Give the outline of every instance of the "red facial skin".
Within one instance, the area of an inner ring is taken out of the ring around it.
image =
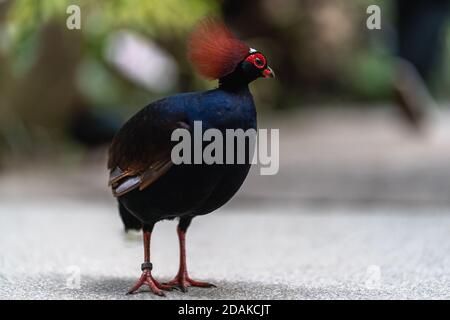
[[[257,52],[252,54],[251,54],[244,60],[250,63],[258,69],[262,69],[262,77],[267,78],[273,78],[274,76],[273,71],[268,67],[267,63],[267,59],[261,53]]]
[[[267,63],[266,58],[260,53],[253,53],[255,54],[251,54],[244,60],[248,62],[249,62],[259,69],[263,69],[266,67]]]

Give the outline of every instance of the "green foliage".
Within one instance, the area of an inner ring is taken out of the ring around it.
[[[450,51],[450,22],[447,22],[446,35],[444,46],[444,49],[442,53],[442,65],[440,70],[436,70],[432,77],[432,88],[437,97],[438,98],[442,98],[449,99],[450,77],[450,60],[448,58]]]
[[[219,11],[219,2],[207,0],[98,0],[94,1],[82,0],[14,0],[7,13],[6,25],[7,43],[6,48],[10,57],[10,64],[13,74],[19,79],[36,61],[42,38],[41,28],[51,22],[61,26],[63,31],[70,32],[65,27],[68,16],[67,9],[69,5],[78,5],[81,10],[81,28],[83,57],[79,72],[81,75],[78,82],[81,86],[81,91],[97,103],[112,105],[119,104],[123,105],[124,100],[130,101],[129,95],[141,90],[126,85],[114,74],[107,70],[102,62],[104,58],[104,44],[108,37],[116,30],[124,28],[141,33],[167,47],[172,55],[179,55],[176,60],[183,60],[185,56],[184,47],[187,34],[200,19],[209,14],[217,15]],[[84,72],[86,64],[94,68],[89,72]]]
[[[347,75],[343,78],[348,79],[348,83],[354,92],[355,95],[360,97],[360,98],[373,100],[388,99],[392,88],[392,80],[393,64],[388,55],[375,52],[377,51],[366,51],[356,54],[356,53],[347,69]]]
[[[210,13],[218,13],[218,3],[214,1],[202,0],[191,0],[187,1],[181,0],[147,0],[143,1],[135,0],[99,0],[95,1],[79,0],[40,0],[36,1],[24,0],[14,0],[8,14],[7,24],[8,32],[14,45],[20,42],[34,32],[38,31],[40,26],[51,20],[57,20],[64,24],[67,17],[66,9],[70,4],[80,5],[82,18],[82,31],[88,34],[106,34],[117,28],[126,27],[156,36],[183,34],[196,22],[202,17]]]

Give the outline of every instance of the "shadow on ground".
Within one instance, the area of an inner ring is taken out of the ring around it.
[[[352,297],[355,299],[374,298],[382,296],[389,297],[387,293],[380,290],[364,290],[360,291],[339,286],[314,287],[308,286],[291,286],[280,284],[263,284],[259,282],[235,281],[216,281],[217,288],[189,288],[185,294],[178,290],[166,291],[166,297],[160,297],[153,294],[145,287],[135,294],[130,295],[126,293],[136,279],[132,278],[104,277],[98,278],[84,277],[80,288],[67,288],[66,275],[48,275],[48,277],[42,277],[40,281],[24,278],[11,282],[9,287],[17,288],[3,295],[11,299],[75,299],[142,300],[198,300],[206,299],[210,300],[241,299],[245,300],[260,299],[274,300],[287,299],[320,299],[326,297],[330,299],[340,299]],[[170,279],[161,279],[165,281]]]
[[[184,293],[178,290],[166,291],[166,297],[161,298],[149,292],[148,288],[144,287],[137,293],[130,295],[125,294],[127,291],[137,279],[131,278],[119,278],[109,277],[111,278],[91,279],[87,279],[88,285],[83,289],[84,293],[79,293],[87,295],[91,298],[96,295],[99,299],[106,298],[110,299],[114,296],[119,299],[127,298],[128,299],[224,299],[228,299],[232,298],[241,299],[255,299],[264,297],[266,299],[286,299],[298,297],[304,290],[283,285],[273,285],[275,284],[266,285],[256,282],[245,282],[211,281],[218,287],[214,288],[188,288],[188,292]],[[161,279],[164,281],[170,280],[168,279]]]

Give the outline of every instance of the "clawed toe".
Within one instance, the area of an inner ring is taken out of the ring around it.
[[[207,288],[216,287],[215,285],[207,282],[197,281],[190,278],[186,275],[182,275],[184,276],[177,276],[171,281],[164,284],[167,285],[175,289],[177,289],[183,292],[187,292],[188,291],[188,287],[196,287]]]
[[[146,285],[150,288],[151,292],[159,296],[164,297],[166,296],[162,290],[172,291],[172,286],[167,285],[163,284],[160,283],[153,278],[150,272],[146,271],[144,271],[141,276],[139,280],[136,283],[127,293],[128,294],[133,294],[145,284]]]

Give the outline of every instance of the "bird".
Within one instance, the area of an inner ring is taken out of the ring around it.
[[[233,197],[246,179],[251,165],[250,161],[229,164],[213,163],[190,164],[186,163],[176,164],[172,161],[171,152],[175,142],[171,140],[172,133],[179,128],[192,132],[195,121],[201,121],[203,130],[216,129],[223,133],[229,129],[257,129],[257,115],[254,101],[248,85],[258,78],[274,78],[274,72],[268,65],[266,56],[237,38],[219,18],[207,17],[200,21],[193,30],[187,42],[187,55],[195,70],[202,76],[210,80],[218,80],[218,87],[210,90],[175,94],[150,103],[129,119],[119,130],[114,137],[109,149],[108,167],[109,171],[109,185],[118,202],[119,213],[126,230],[143,230],[144,261],[141,265],[142,274],[128,294],[136,293],[143,285],[147,285],[154,294],[165,297],[164,290],[178,289],[185,293],[188,287],[215,287],[211,283],[194,280],[189,276],[186,259],[186,233],[193,218],[211,213],[225,204]],[[151,235],[155,224],[160,221],[178,219],[177,232],[179,242],[180,258],[178,272],[172,281],[162,283],[153,278],[150,251]],[[251,152],[246,143],[245,154],[247,161]]]

